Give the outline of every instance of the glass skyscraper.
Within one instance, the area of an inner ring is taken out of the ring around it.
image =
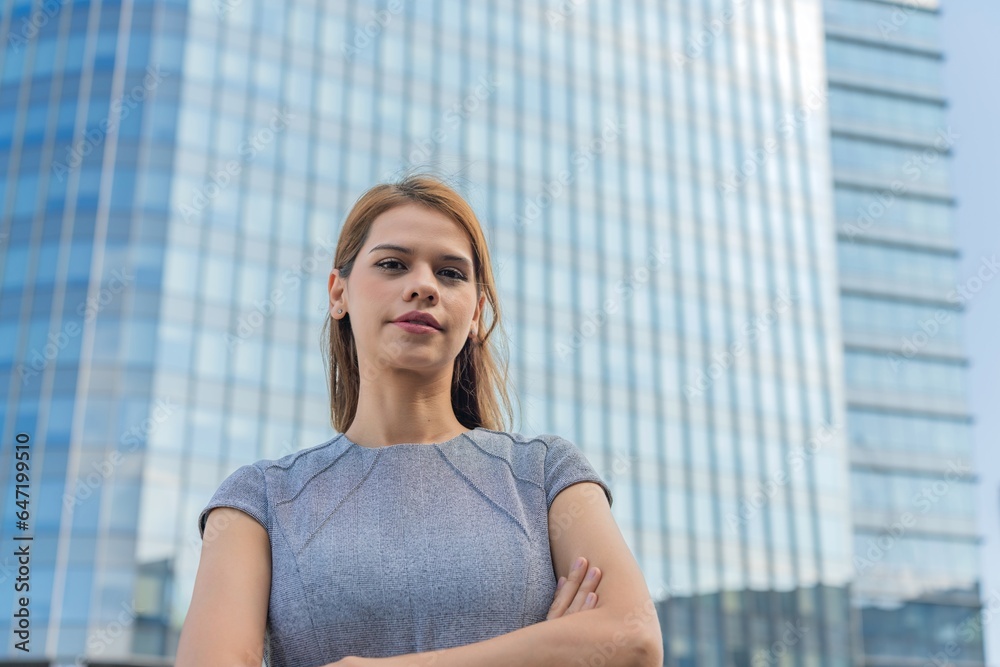
[[[826,54],[830,99],[831,147],[843,331],[854,538],[852,602],[859,664],[900,665],[953,662],[971,665],[984,664],[980,608],[976,481],[966,378],[968,363],[961,339],[964,304],[982,288],[981,277],[957,275],[959,254],[952,222],[954,202],[949,181],[951,150],[960,134],[948,123],[942,76],[941,15],[937,2],[884,3],[871,0],[827,0],[825,7]]]
[[[955,611],[973,609],[970,589],[952,591],[959,603],[915,602],[903,586],[928,571],[919,539],[962,555],[969,536],[926,533],[966,525],[948,518],[965,492],[949,494],[872,569],[858,572],[857,557],[885,520],[967,431],[955,375],[953,328],[887,376],[875,357],[895,345],[898,330],[954,271],[945,187],[933,180],[945,161],[927,169],[928,189],[895,194],[894,236],[870,224],[850,242],[842,228],[878,189],[879,165],[893,165],[900,142],[932,143],[943,103],[934,82],[924,106],[858,85],[856,68],[886,66],[883,78],[901,80],[927,39],[869,44],[851,29],[854,13],[893,7],[884,3],[829,3],[810,0],[759,2],[561,2],[524,8],[446,0],[379,3],[240,0],[5,3],[0,24],[0,230],[0,388],[4,494],[0,540],[31,534],[30,654],[72,665],[77,658],[173,655],[201,552],[195,517],[223,478],[242,464],[316,445],[333,436],[318,334],[327,311],[326,280],[343,217],[357,197],[374,183],[426,168],[449,176],[475,207],[488,233],[511,341],[511,366],[522,433],[558,433],[577,444],[615,491],[615,515],[658,604],[669,666],[840,666],[901,652],[878,644],[903,641],[913,608],[927,651],[944,650]],[[9,559],[0,591],[6,657],[18,658],[18,600]],[[31,506],[26,530],[16,526],[17,434],[30,440]],[[959,565],[934,574],[966,585],[976,574]],[[875,574],[898,563],[915,563],[911,579]],[[886,65],[858,48],[896,49]],[[864,601],[894,599],[895,611]],[[870,289],[853,297],[851,279]]]

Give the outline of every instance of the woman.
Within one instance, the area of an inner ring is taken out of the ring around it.
[[[412,176],[399,183],[376,185],[358,200],[343,225],[328,283],[329,315],[326,325],[332,424],[341,435],[296,454],[243,466],[225,480],[198,518],[204,542],[194,592],[177,651],[176,666],[231,665],[258,667],[265,655],[270,666],[433,665],[661,665],[663,648],[658,619],[643,577],[611,514],[612,492],[570,441],[548,434],[532,438],[501,428],[511,413],[505,382],[489,343],[501,313],[485,238],[473,210],[454,190],[430,176]],[[483,315],[487,303],[494,316],[486,325]]]

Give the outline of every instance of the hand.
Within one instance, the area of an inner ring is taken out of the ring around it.
[[[588,561],[584,558],[581,566],[571,571],[568,578],[560,577],[556,592],[546,620],[550,620],[571,614],[578,611],[583,611],[595,608],[597,603],[597,596],[596,589],[601,577],[601,571],[595,567],[596,575],[591,579],[585,579],[588,569]],[[593,593],[593,597],[588,603],[587,599],[588,593]]]

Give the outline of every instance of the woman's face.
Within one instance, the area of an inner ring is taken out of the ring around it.
[[[347,279],[340,278],[338,268],[331,272],[329,282],[331,317],[342,318],[349,313],[362,376],[392,368],[403,368],[423,372],[443,371],[452,367],[454,360],[473,331],[477,329],[485,295],[477,299],[476,278],[473,272],[471,240],[461,226],[440,212],[418,204],[407,204],[388,210],[377,217]],[[429,333],[417,333],[393,323],[400,316],[414,310],[433,315],[441,329]]]

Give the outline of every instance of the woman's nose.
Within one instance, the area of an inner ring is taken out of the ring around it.
[[[426,297],[430,300],[434,300],[437,295],[437,287],[433,279],[433,273],[432,269],[426,268],[416,270],[413,274],[414,278],[409,289],[409,295],[412,297]]]

